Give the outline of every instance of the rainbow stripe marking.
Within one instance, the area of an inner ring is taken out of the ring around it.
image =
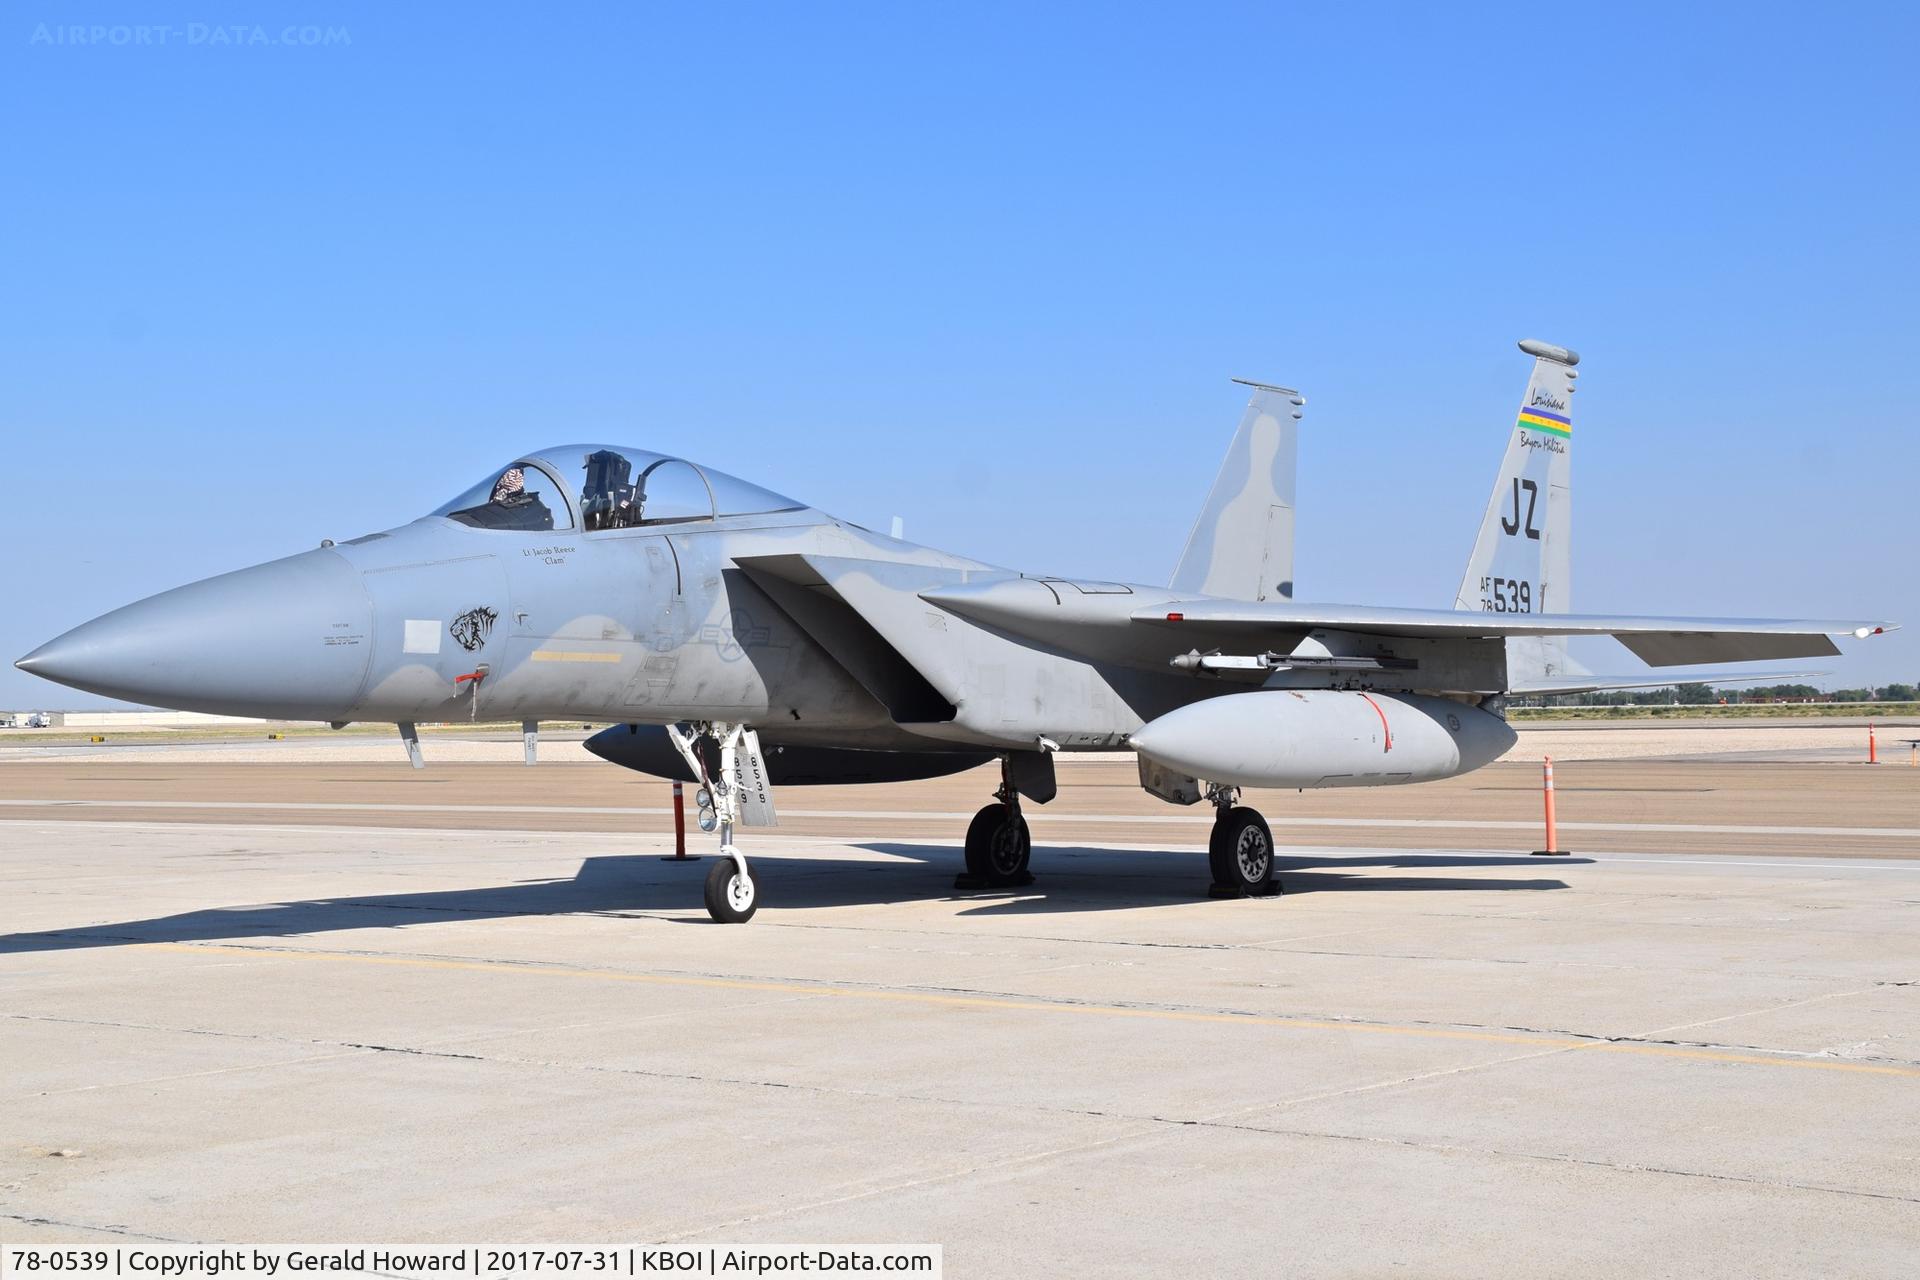
[[[1522,428],[1542,431],[1564,438],[1571,438],[1571,424],[1568,418],[1542,409],[1526,408],[1520,412],[1517,425]]]

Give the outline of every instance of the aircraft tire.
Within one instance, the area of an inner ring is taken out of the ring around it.
[[[752,918],[758,907],[758,881],[749,873],[745,878],[745,886],[739,886],[740,874],[732,858],[723,856],[714,861],[705,878],[704,895],[706,908],[713,919],[720,923],[743,923]]]
[[[1001,885],[1024,883],[1031,855],[1031,840],[1029,828],[1023,816],[1011,813],[1005,803],[996,802],[981,809],[970,822],[964,846],[967,875],[984,884]]]
[[[1268,824],[1258,810],[1235,805],[1216,821],[1209,840],[1209,864],[1216,896],[1242,897],[1267,895],[1278,892],[1278,883],[1274,877],[1275,844]]]

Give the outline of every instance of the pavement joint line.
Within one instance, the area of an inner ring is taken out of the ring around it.
[[[764,1221],[790,1217],[845,1203],[994,1172],[1002,1172],[1062,1157],[1073,1157],[1104,1148],[1150,1140],[1171,1140],[1183,1128],[1223,1128],[1265,1137],[1289,1137],[1307,1141],[1373,1143],[1447,1155],[1463,1155],[1483,1159],[1559,1163],[1623,1174],[1697,1178],[1763,1187],[1771,1190],[1834,1195],[1911,1203],[1910,1198],[1878,1192],[1774,1181],[1652,1166],[1638,1166],[1543,1153],[1532,1153],[1318,1131],[1280,1129],[1208,1119],[1190,1120],[1156,1116],[1128,1131],[1037,1152],[1026,1153],[959,1168],[902,1179],[895,1182],[803,1204],[772,1208],[658,1237],[657,1242],[664,1244]],[[1552,1055],[1551,1051],[1502,1060],[1508,1062]],[[1131,1118],[1104,1113],[1090,1113],[1113,1119]],[[1377,1082],[1364,1088],[1385,1087],[1393,1082]]]
[[[329,1040],[313,1041],[274,1036],[161,1027],[156,1025],[38,1018],[33,1015],[9,1015],[28,1019],[157,1031],[172,1031],[292,1044],[312,1044],[358,1051],[471,1062],[504,1067],[582,1071],[726,1087],[788,1090],[899,1103],[928,1104],[1000,1110],[1009,1109],[1128,1122],[1155,1127],[1211,1127],[1269,1136],[1361,1138],[1349,1135],[1279,1129],[1251,1123],[1236,1123],[1232,1118],[1290,1106],[1550,1056],[1566,1051],[1558,1048],[1381,1080],[1347,1088],[1193,1117],[1066,1106],[863,1089],[804,1081],[791,1081],[592,1063],[571,1063],[506,1055],[453,1052],[445,1046],[478,1040],[505,1039],[551,1029],[531,1028],[502,1034],[480,1033],[412,1046]],[[328,1058],[307,1058],[237,1067],[209,1073],[113,1083],[30,1095],[44,1096],[102,1088],[130,1087],[231,1071],[298,1066]],[[1459,1153],[1517,1158],[1560,1159],[1536,1154],[1458,1148]],[[1424,1149],[1435,1149],[1431,1144],[1406,1143]],[[1151,1127],[1134,1136],[1152,1136]],[[350,1052],[329,1058],[358,1056]]]
[[[201,1034],[290,1043],[312,1043],[367,1052],[439,1058],[511,1067],[580,1070],[704,1084],[815,1092],[903,1103],[1013,1108],[1105,1120],[1128,1121],[1144,1126],[1135,1132],[1098,1139],[1092,1146],[1153,1136],[1169,1128],[1200,1127],[1232,1130],[1261,1136],[1374,1143],[1474,1157],[1572,1164],[1618,1172],[1729,1181],[1775,1189],[1911,1202],[1912,1198],[1889,1193],[1658,1166],[1639,1166],[1582,1157],[1308,1129],[1288,1128],[1238,1121],[1234,1117],[1251,1116],[1356,1093],[1406,1085],[1441,1076],[1491,1069],[1566,1052],[1559,1048],[1502,1058],[1486,1063],[1467,1064],[1263,1103],[1198,1117],[1119,1112],[1092,1107],[1065,1107],[845,1088],[811,1082],[796,1082],[595,1064],[571,1064],[542,1059],[450,1052],[440,1045],[489,1036],[480,1034],[410,1046],[332,1041],[299,1041],[284,1037],[72,1019],[44,1018],[34,1015],[8,1015],[25,1019]],[[312,1058],[226,1069],[241,1070],[297,1065],[317,1060]],[[950,1171],[946,1176],[965,1176],[985,1168]],[[155,1081],[136,1081],[89,1087],[118,1087]],[[882,1193],[898,1187],[881,1187],[854,1193]],[[1034,1158],[1022,1155],[1016,1162]]]
[[[551,1032],[557,1028],[527,1028],[511,1031],[491,1031],[409,1045],[309,1039],[262,1033],[225,1032],[147,1024],[13,1014],[5,1016],[19,1020],[259,1041],[275,1044],[315,1046],[522,1068],[540,1068],[751,1088],[789,1090],[865,1099],[991,1109],[1011,1109],[1170,1126],[1215,1125],[1216,1116],[1189,1117],[1134,1113],[1090,1107],[882,1091],[808,1081],[788,1081],[589,1062],[571,1063],[539,1058],[455,1052],[446,1046]],[[124,1081],[23,1095],[38,1097],[105,1088],[133,1087],[232,1071],[263,1070],[360,1055],[356,1052],[251,1064],[186,1075]],[[1447,1070],[1374,1082],[1362,1088],[1386,1087],[1451,1072]],[[1256,1107],[1217,1113],[1223,1117],[1261,1109]],[[1498,1060],[1504,1063],[1547,1054],[1531,1054]],[[608,1025],[603,1022],[589,1022],[577,1026]],[[763,1008],[765,1003],[743,1007]]]
[[[1640,965],[1583,960],[1300,948],[1273,942],[1242,944],[1128,940],[999,933],[980,935],[961,929],[905,929],[897,926],[764,921],[760,928],[829,931],[979,939],[996,943],[1020,941],[1054,944],[1224,953],[1251,949],[1276,953],[1350,960],[1360,957],[1430,964],[1495,964],[1519,966],[1549,966],[1587,970],[1639,970]],[[106,934],[99,931],[107,926],[80,926],[70,929],[36,930],[34,937],[77,939],[77,945],[62,950],[80,950],[87,944],[227,947],[237,956],[268,952],[377,956],[383,953],[206,942],[174,943],[137,934]],[[523,919],[530,916],[674,923],[696,918],[688,912],[633,909],[520,912],[492,915],[489,919]],[[1799,972],[1741,971],[1743,975],[1797,982],[1839,982],[1844,975]],[[1677,974],[1727,975],[1725,966],[1696,966],[1667,970]],[[1390,924],[1336,932],[1325,936],[1386,932],[1396,927]],[[1920,986],[1920,980],[1874,979],[1876,987]],[[493,962],[501,967],[538,966],[543,962]],[[0,955],[24,954],[0,946]],[[462,958],[424,955],[420,959]]]
[[[1641,1165],[1552,1153],[1517,1151],[1492,1147],[1482,1148],[1458,1144],[1316,1130],[1279,1129],[1253,1125],[1224,1125],[1218,1126],[1265,1134],[1394,1146],[1437,1153],[1566,1164],[1621,1173],[1704,1179],[1766,1188],[1772,1190],[1818,1193],[1908,1203],[1920,1203],[1920,1199],[1888,1192],[1805,1183],[1650,1165]]]
[[[1791,1001],[1671,1026],[1653,1029],[1638,1034],[1640,1038],[1670,1037],[1673,1033],[1787,1010],[1832,1000],[1843,999],[1872,993],[1885,988],[1908,985],[1897,981],[1875,981],[1863,988],[1827,992]]]
[[[1638,963],[1586,959],[1486,954],[1454,954],[1442,952],[1405,952],[1386,950],[1341,950],[1265,944],[1262,949],[1279,954],[1352,960],[1358,958],[1402,961],[1426,964],[1470,965],[1478,964],[1525,967],[1548,966],[1565,969],[1640,972],[1645,966]],[[1724,964],[1666,965],[1661,972],[1678,975],[1685,974],[1734,975],[1806,982],[1843,980],[1844,975],[1770,970],[1730,970]],[[1901,980],[1879,980],[1888,985],[1908,985]]]
[[[1027,1013],[1077,1013],[1098,1016],[1380,1035],[1532,1046],[1546,1050],[1573,1049],[1746,1065],[1771,1066],[1920,1078],[1920,1066],[1839,1061],[1775,1053],[1732,1053],[1648,1042],[1560,1036],[1557,1040],[1538,1033],[1499,1032],[1301,1018],[1274,1015],[1056,1001],[935,991],[920,991],[698,975],[675,975],[540,964],[232,944],[152,942],[139,944],[143,949],[195,953],[243,951],[274,957],[469,972],[501,972],[653,985],[754,991]]]
[[[1234,1127],[1230,1122],[1236,1117],[1243,1117],[1398,1087],[1447,1077],[1484,1072],[1511,1065],[1555,1056],[1568,1051],[1559,1047],[1550,1047],[1530,1052],[1514,1054],[1480,1062],[1458,1063],[1388,1079],[1319,1090],[1289,1097],[1272,1098],[1227,1109],[1207,1117],[1209,1122]]]
[[[107,1081],[60,1089],[41,1090],[21,1097],[53,1097],[125,1088],[145,1087],[247,1072],[274,1070],[357,1057],[368,1051],[364,1046],[344,1045],[345,1052],[324,1053],[268,1062],[248,1063],[155,1077],[145,1077],[122,1081]]]
[[[476,813],[617,816],[671,816],[671,808],[604,806],[548,806],[532,805],[357,803],[330,801],[299,802],[78,798],[58,799],[0,798],[0,808],[143,808],[152,809],[316,812]],[[1558,827],[1567,830],[1725,834],[1772,834],[1792,836],[1848,836],[1920,840],[1920,828],[1793,826],[1758,824],[1684,824],[1680,823],[1563,821]],[[1536,830],[1540,824],[1530,820],[1389,818],[1280,817],[1268,820],[1274,826]],[[798,819],[925,821],[970,821],[972,813],[933,811],[788,809],[783,814]],[[1108,823],[1202,827],[1212,820],[1190,815],[1075,814],[1034,812],[1028,816],[1034,823]]]
[[[655,1243],[666,1244],[718,1231],[724,1231],[767,1220],[789,1217],[838,1205],[992,1172],[1001,1172],[1064,1156],[1074,1156],[1109,1146],[1167,1133],[1166,1124],[1137,1123],[1130,1130],[1090,1140],[895,1180],[882,1185],[796,1205],[785,1205],[698,1226],[656,1238]]]
[[[475,828],[281,824],[105,819],[64,821],[40,818],[0,818],[0,827],[22,827],[54,833],[74,829],[177,831],[340,836],[343,832],[390,837],[473,836]],[[1803,861],[1790,860],[1789,855],[1746,860],[1730,855],[1684,857],[1640,849],[1574,855],[1560,865],[1625,864],[1912,873],[1920,870],[1920,858],[1874,857],[1865,861],[1837,857]],[[1514,850],[1471,847],[1402,849],[1383,846],[1335,846],[1289,845],[1282,862],[1308,857],[1345,861],[1386,853],[1415,861],[1474,855],[1506,859],[1500,864],[1548,869],[1539,860]],[[661,832],[554,829],[534,833],[492,834],[507,854],[538,851],[553,841],[577,842],[617,836],[634,842],[622,856],[638,857],[658,852],[667,836]],[[755,836],[756,843],[782,847],[830,847],[837,844],[859,848],[873,836],[823,833]],[[1132,842],[1090,841],[1075,847],[1106,851],[1177,854],[1206,852],[1204,844],[1157,844],[1148,849]],[[960,840],[937,837],[915,837],[901,842],[927,848],[960,848]],[[877,854],[889,864],[913,862],[899,855]],[[1765,827],[1748,829],[1763,832],[1782,830]],[[1297,867],[1295,871],[1311,873],[1311,868]]]
[[[206,1242],[178,1237],[156,1235],[137,1231],[121,1225],[105,1225],[59,1220],[38,1215],[17,1213],[0,1210],[0,1219],[15,1222],[29,1226],[42,1226],[66,1229],[92,1231],[137,1239],[176,1244],[200,1244]]]
[[[430,1040],[416,1046],[396,1046],[365,1042],[105,1020],[70,1018],[20,1013],[3,1013],[0,1019],[226,1039],[285,1046],[344,1050],[162,1076],[106,1081],[60,1089],[45,1089],[0,1100],[9,1101],[148,1086],[251,1071],[270,1071],[363,1056],[369,1053],[387,1053],[488,1063],[564,1067],[568,1064],[455,1052],[447,1047],[475,1042],[504,1041],[520,1036],[608,1024],[608,1020],[524,1028],[494,1028]],[[689,1016],[687,1011],[675,1010],[616,1020],[623,1027]],[[643,1071],[636,1074],[735,1083],[764,1083],[769,1087],[793,1087],[774,1082],[730,1081],[725,1078]],[[757,1009],[804,1000],[807,996],[791,995],[732,1007],[739,1009]],[[585,1070],[630,1070],[582,1064]],[[864,1093],[860,1096],[884,1097],[889,1095]]]

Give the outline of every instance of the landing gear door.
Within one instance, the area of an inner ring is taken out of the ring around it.
[[[770,827],[777,825],[772,787],[757,732],[745,730],[734,756],[734,775],[732,780],[739,796],[740,819],[743,826]]]

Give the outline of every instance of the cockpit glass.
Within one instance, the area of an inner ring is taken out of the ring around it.
[[[533,532],[571,529],[572,523],[567,503],[557,482],[542,467],[524,460],[489,475],[473,487],[432,513],[476,528]]]
[[[805,504],[722,472],[702,468],[714,495],[716,513],[721,516],[745,515],[804,510]]]
[[[642,522],[646,524],[682,523],[699,520],[711,520],[715,514],[715,505],[706,477],[694,465],[677,459],[663,458],[648,466],[639,485]]]
[[[581,511],[585,529],[591,531],[704,521],[720,517],[803,510],[803,504],[722,473],[682,460],[640,450],[614,446],[587,446],[551,451],[543,456],[562,466],[562,458],[579,458]]]
[[[630,447],[588,444],[543,450],[493,473],[432,513],[477,528],[534,532],[565,531],[574,528],[567,485],[576,485],[582,526],[589,531],[708,521],[719,518],[806,510],[804,504],[726,474],[688,461]]]

